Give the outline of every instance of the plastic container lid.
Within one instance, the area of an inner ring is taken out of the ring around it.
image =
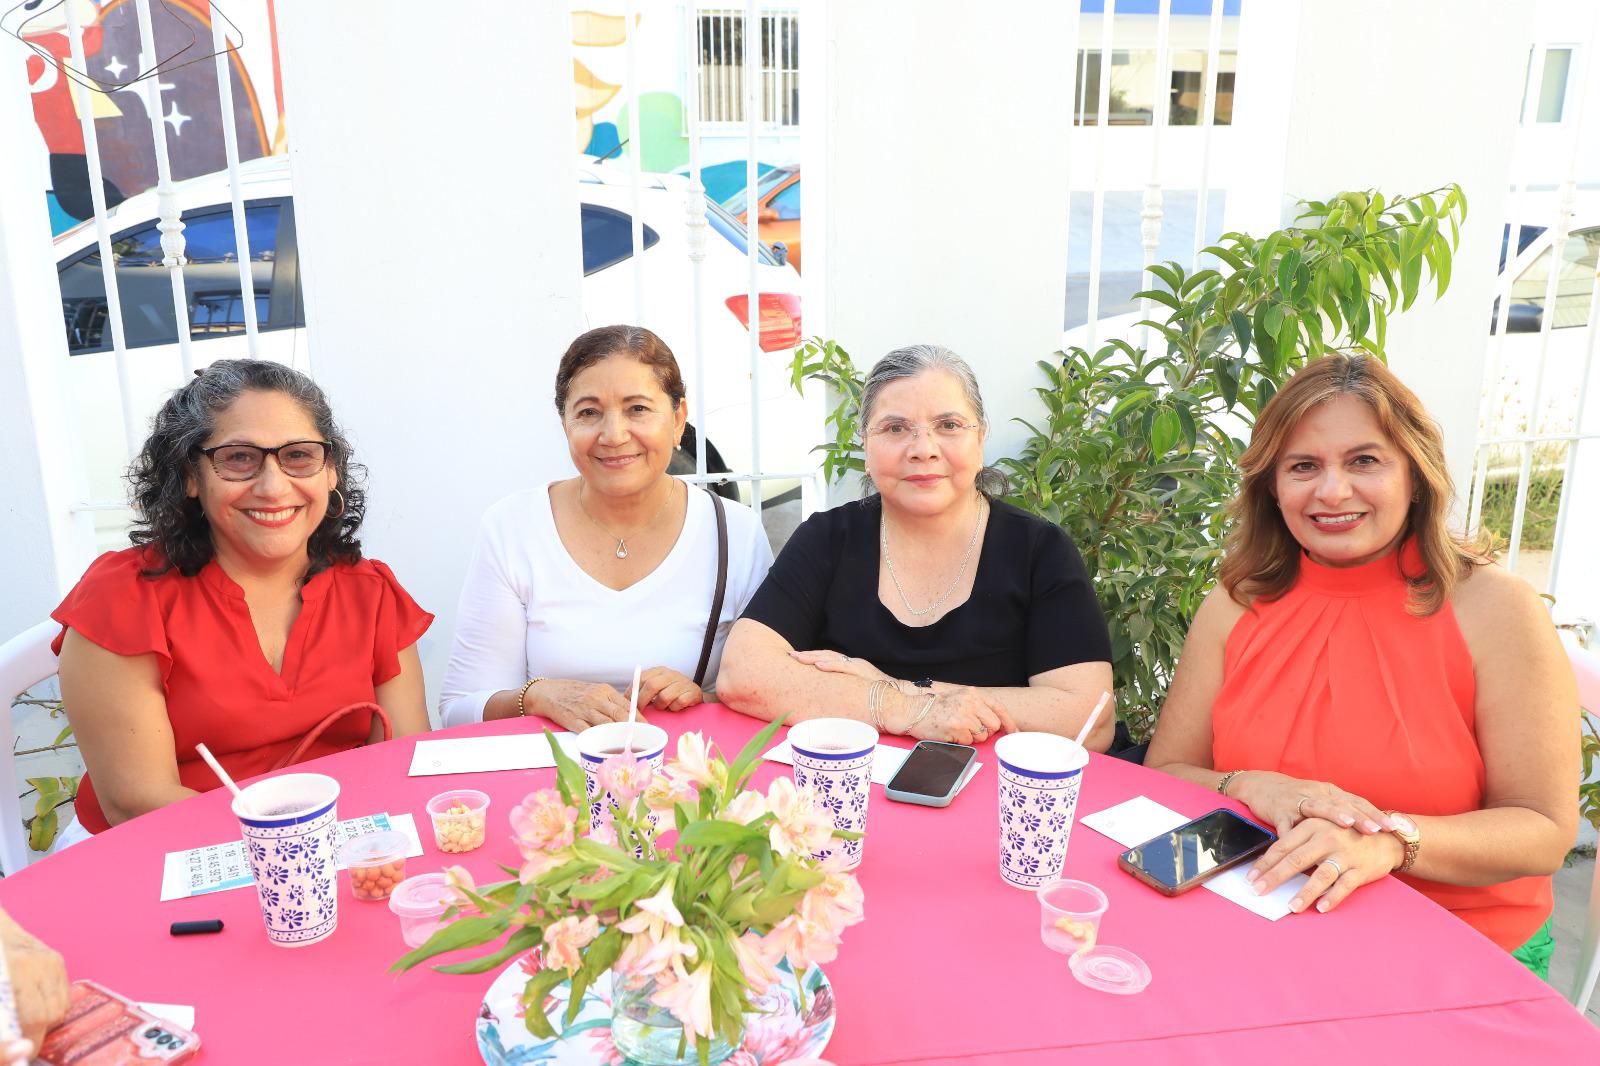
[[[409,847],[409,836],[397,831],[382,831],[367,834],[353,838],[341,846],[338,855],[345,866],[361,866],[378,865],[405,858]]]
[[[1071,956],[1068,965],[1078,981],[1089,988],[1113,994],[1130,995],[1143,992],[1152,979],[1150,968],[1140,957],[1125,949],[1112,946],[1097,946],[1087,951]]]
[[[450,893],[446,883],[444,874],[435,872],[418,875],[408,878],[395,887],[389,899],[389,905],[392,912],[403,918],[432,918],[443,914],[448,905],[447,898]]]

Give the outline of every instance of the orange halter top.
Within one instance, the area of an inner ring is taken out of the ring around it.
[[[1408,587],[1402,572],[1421,573],[1420,555],[1409,541],[1399,551],[1358,567],[1335,568],[1318,565],[1302,554],[1297,582],[1282,599],[1256,602],[1235,625],[1226,642],[1223,684],[1213,706],[1213,765],[1219,769],[1262,769],[1334,784],[1384,809],[1425,816],[1453,815],[1483,808],[1486,776],[1475,734],[1473,662],[1450,605],[1424,618],[1407,612]],[[1402,876],[1405,881],[1509,951],[1521,946],[1553,911],[1551,877],[1522,878],[1490,886],[1454,886]]]

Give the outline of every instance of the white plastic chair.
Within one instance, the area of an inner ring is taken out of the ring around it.
[[[0,646],[0,707],[5,708],[4,728],[0,732],[0,804],[0,867],[7,876],[28,866],[31,854],[23,829],[23,819],[15,764],[14,747],[15,735],[9,708],[15,698],[41,681],[58,673],[58,659],[49,646],[60,629],[59,623],[47,620],[28,629]]]
[[[1596,862],[1595,879],[1591,887],[1584,933],[1573,985],[1569,998],[1570,1002],[1581,1011],[1585,1009],[1594,992],[1600,973],[1600,923],[1600,861]],[[1592,715],[1600,716],[1600,654],[1582,649],[1570,641],[1567,648],[1578,684],[1580,706]]]

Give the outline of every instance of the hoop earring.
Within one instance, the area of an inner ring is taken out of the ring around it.
[[[346,502],[341,492],[336,488],[330,491],[332,496],[338,497],[338,511],[327,516],[335,519],[342,518],[346,510]]]

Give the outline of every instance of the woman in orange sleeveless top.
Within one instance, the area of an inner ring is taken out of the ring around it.
[[[1446,529],[1452,490],[1439,431],[1412,392],[1381,363],[1360,354],[1334,354],[1303,368],[1264,409],[1240,465],[1244,474],[1220,581],[1197,614],[1146,761],[1149,765],[1239,799],[1280,838],[1247,874],[1264,893],[1300,871],[1311,876],[1290,906],[1328,912],[1359,887],[1394,873],[1499,944],[1537,971],[1546,965],[1552,878],[1576,835],[1577,692],[1553,627],[1533,589],[1469,549]]]

